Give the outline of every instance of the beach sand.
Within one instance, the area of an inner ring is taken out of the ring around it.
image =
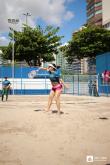
[[[45,113],[43,110],[47,103],[48,96],[10,96],[8,101],[0,102],[0,165],[84,165],[88,164],[95,165],[103,165],[110,164],[110,97],[91,97],[81,96],[65,95],[61,95],[61,107],[63,112],[60,116],[56,112],[56,107],[54,101],[52,105],[52,110],[54,110],[54,113]],[[87,159],[89,155],[93,156],[94,161],[91,163],[87,162],[86,158]]]

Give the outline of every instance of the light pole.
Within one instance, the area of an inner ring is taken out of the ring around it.
[[[14,57],[14,30],[11,26],[10,29],[12,32],[12,42],[13,40],[12,45],[12,72],[13,86],[13,96],[14,94],[14,71],[15,73],[14,66],[14,60],[15,62]],[[15,24],[19,23],[19,19],[8,19],[8,23],[15,25]]]
[[[28,17],[32,15],[31,14],[27,12],[28,13],[23,13],[24,16],[25,14],[26,20],[26,25],[28,25]]]

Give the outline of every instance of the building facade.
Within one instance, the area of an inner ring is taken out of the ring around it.
[[[87,23],[97,25],[102,26],[102,0],[87,0]]]
[[[109,30],[110,30],[110,0],[103,0],[102,7],[103,14],[102,15],[102,23],[103,27]]]
[[[102,26],[105,28],[110,30],[110,0],[86,0],[87,4],[87,23],[90,24]]]
[[[59,53],[56,55],[55,62],[57,65],[61,66],[62,70],[65,70],[69,73],[70,72],[74,74],[87,74],[88,72],[88,59],[86,58],[80,59],[82,60],[75,58],[74,57],[74,62],[73,60],[72,64],[69,64],[63,54],[64,53],[59,50]]]

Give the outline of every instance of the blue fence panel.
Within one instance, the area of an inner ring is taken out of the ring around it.
[[[10,81],[12,85],[13,91],[14,89],[14,94],[31,94],[29,95],[34,94],[48,94],[50,90],[50,89],[47,88],[46,83],[46,79],[48,76],[48,72],[44,70],[39,70],[38,74],[35,81],[29,79],[28,74],[30,71],[34,70],[38,70],[38,68],[36,67],[17,66],[14,67],[14,78],[13,80],[12,74],[13,68],[10,66],[0,66],[0,78],[3,82],[3,78],[7,76]],[[32,84],[28,82],[33,81],[35,84]],[[0,81],[0,83],[0,89],[2,86]],[[37,88],[37,85],[35,85],[37,82],[38,86]],[[27,87],[25,89],[25,85],[29,87]],[[39,90],[39,85],[40,83],[40,88]],[[40,81],[39,84],[38,83],[39,80]],[[39,79],[38,81],[37,80],[38,79]]]
[[[15,66],[14,69],[14,78],[28,78],[28,73],[33,70],[37,70],[39,68],[35,67],[25,67],[23,66],[19,67]],[[12,78],[12,67],[10,66],[0,66],[0,78],[6,77],[11,78]],[[48,76],[48,72],[44,70],[40,69],[42,70],[39,70],[38,75],[38,77],[44,78],[47,73]]]
[[[6,67],[8,66],[0,66],[0,78],[6,77],[10,77],[11,79],[12,75],[12,67],[10,66]]]
[[[110,84],[108,83],[104,83],[102,78],[102,74],[105,70],[109,70],[110,72],[110,52],[106,52],[108,53],[105,53],[96,57],[96,72],[98,76],[98,85],[99,93],[103,94],[108,95],[110,94]]]
[[[103,54],[96,57],[96,70],[97,74],[100,73],[101,73],[105,70],[110,70],[110,52]]]

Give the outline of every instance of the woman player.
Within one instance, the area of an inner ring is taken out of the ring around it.
[[[60,107],[60,95],[62,91],[63,86],[66,86],[64,87],[68,88],[66,84],[64,84],[63,80],[59,77],[61,76],[59,71],[60,70],[56,68],[58,67],[54,64],[50,64],[49,63],[48,68],[41,68],[39,69],[47,70],[49,74],[49,76],[51,83],[52,86],[48,100],[48,102],[47,109],[44,111],[49,112],[50,110],[50,108],[52,104],[53,98],[55,98],[57,109],[59,114],[61,114]]]

